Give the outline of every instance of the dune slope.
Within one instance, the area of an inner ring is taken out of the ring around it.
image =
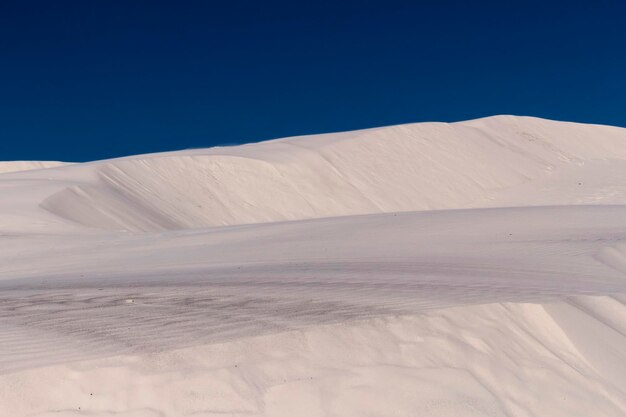
[[[18,172],[25,171],[43,169],[57,167],[67,165],[66,163],[53,161],[11,161],[7,162],[0,162],[0,173]]]
[[[180,415],[353,416],[622,416],[626,411],[626,129],[501,116],[453,124],[427,123],[285,139],[247,145],[147,155],[0,175],[0,415],[39,415],[142,416]]]
[[[556,122],[538,119],[501,116],[456,124],[428,123],[397,126],[336,134],[290,138],[243,146],[140,156],[49,170],[43,175],[36,172],[4,176],[7,185],[11,178],[19,182],[18,192],[24,191],[24,181],[33,180],[32,187],[49,187],[45,195],[37,195],[31,205],[43,208],[56,216],[89,227],[112,230],[153,231],[389,212],[462,208],[486,206],[503,191],[548,177],[566,168],[586,174],[585,163],[592,161],[618,160],[622,165],[626,156],[623,129]],[[568,176],[575,184],[586,182],[574,172]],[[34,213],[34,218],[41,219],[41,213]]]

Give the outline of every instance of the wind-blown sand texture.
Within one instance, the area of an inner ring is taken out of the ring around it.
[[[0,176],[0,416],[472,416],[626,416],[626,129],[523,117],[499,116],[459,123],[425,123],[275,140],[256,144],[145,155],[80,164],[0,163]]]

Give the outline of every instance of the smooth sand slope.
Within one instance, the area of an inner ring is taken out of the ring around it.
[[[257,144],[146,155],[39,170],[36,163],[0,175],[0,415],[21,416],[252,416],[626,416],[626,129],[503,116],[453,124],[426,123],[276,140]]]
[[[0,161],[0,173],[17,172],[40,169],[50,168],[68,165],[67,163],[52,161],[18,161],[4,162]]]

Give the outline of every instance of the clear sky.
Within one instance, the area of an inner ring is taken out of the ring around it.
[[[0,160],[19,159],[85,161],[141,153],[249,142],[279,137],[423,121],[455,121],[497,114],[531,115],[555,119],[626,126],[626,1],[410,1],[248,1],[60,1],[0,1]]]

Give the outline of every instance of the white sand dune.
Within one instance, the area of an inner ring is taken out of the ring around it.
[[[15,172],[43,169],[56,167],[63,166],[68,164],[63,162],[49,161],[10,161],[4,162],[0,161],[0,173]]]
[[[452,124],[427,123],[277,140],[257,144],[147,155],[0,175],[0,415],[179,416],[248,415],[289,416],[621,416],[626,415],[626,129],[519,117],[502,116]]]

